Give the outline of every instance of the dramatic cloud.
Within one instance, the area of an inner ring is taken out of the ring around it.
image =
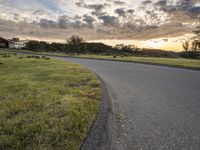
[[[197,19],[200,14],[200,4],[199,0],[125,0],[79,0],[28,0],[0,0],[0,35],[8,37],[16,36],[27,37],[33,37],[44,38],[44,37],[60,39],[64,39],[73,34],[79,34],[86,39],[118,39],[128,39],[132,38],[137,39],[143,39],[183,35],[188,33],[192,33],[192,31],[196,25]]]
[[[169,2],[165,0],[161,0],[157,2],[156,1],[155,6],[156,6],[160,9],[159,10],[163,11],[169,14],[177,15],[178,14],[183,13],[182,16],[183,19],[183,15],[186,15],[197,19],[200,14],[200,1],[199,3],[195,0],[179,0],[174,4]]]

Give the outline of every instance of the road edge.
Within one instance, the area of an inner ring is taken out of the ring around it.
[[[99,109],[96,115],[96,117],[91,125],[86,137],[83,142],[80,146],[80,150],[107,150],[111,149],[113,125],[114,125],[114,119],[112,103],[108,88],[106,84],[100,76],[96,73],[90,69],[86,67],[89,71],[93,73],[97,78],[97,79],[100,83],[101,94],[100,99],[100,104]],[[64,59],[64,57],[52,56],[52,58],[70,62],[69,60]]]
[[[112,136],[113,114],[112,105],[108,90],[106,84],[101,77],[92,71],[97,77],[101,84],[101,91],[100,108],[96,118],[91,126],[89,133],[82,145],[81,144],[80,150],[106,150],[110,149]]]

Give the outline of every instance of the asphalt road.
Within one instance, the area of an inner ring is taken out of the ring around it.
[[[112,127],[110,149],[117,150],[200,150],[200,71],[197,71],[159,66],[148,65],[131,63],[97,60],[69,58],[63,58],[65,60],[81,64],[92,70],[101,77],[106,84],[111,98],[113,112],[113,122],[110,123]]]

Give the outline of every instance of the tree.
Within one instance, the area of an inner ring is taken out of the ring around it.
[[[189,41],[185,41],[182,45],[185,51],[189,51],[190,45],[189,46]]]
[[[79,44],[84,43],[84,42],[83,38],[82,38],[77,35],[74,35],[70,37],[67,41],[68,44],[76,45]]]
[[[199,24],[196,29],[197,30],[195,30],[192,32],[196,35],[192,38],[192,50],[196,51],[199,50],[200,50],[200,17],[199,19],[199,23],[197,24]]]

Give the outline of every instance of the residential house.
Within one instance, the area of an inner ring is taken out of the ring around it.
[[[26,40],[21,40],[18,38],[7,39],[0,37],[0,48],[7,48],[20,49],[25,47],[27,42]]]
[[[0,38],[0,48],[14,48],[14,42],[1,37]]]

